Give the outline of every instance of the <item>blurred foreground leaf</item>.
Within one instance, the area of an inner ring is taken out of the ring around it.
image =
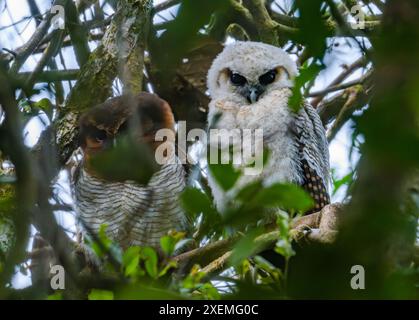
[[[91,163],[94,170],[102,176],[111,181],[123,182],[128,180],[135,181],[140,184],[147,184],[154,173],[158,170],[158,166],[153,155],[148,146],[144,144],[135,143],[130,137],[123,137],[116,140],[116,146],[110,149],[99,153],[91,159]]]
[[[104,290],[92,289],[88,296],[88,299],[91,300],[113,300],[114,298],[114,293],[111,291]]]

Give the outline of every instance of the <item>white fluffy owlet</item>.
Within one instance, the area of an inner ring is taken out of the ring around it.
[[[297,66],[287,53],[278,47],[256,42],[236,42],[225,47],[223,51],[216,57],[208,73],[208,86],[211,99],[209,106],[208,123],[220,129],[263,129],[263,146],[270,150],[270,157],[259,176],[243,176],[238,182],[234,190],[224,193],[217,184],[213,177],[209,176],[209,184],[211,188],[218,208],[223,211],[226,199],[234,194],[238,187],[255,180],[261,178],[265,185],[281,182],[288,182],[297,184],[305,188],[315,201],[315,206],[313,211],[317,211],[329,203],[328,187],[329,181],[329,158],[328,147],[324,129],[319,116],[314,108],[306,102],[297,113],[293,112],[287,104],[292,93],[293,81],[297,73]]]
[[[83,232],[92,232],[97,234],[101,225],[107,224],[107,235],[124,249],[133,245],[150,246],[159,250],[161,237],[167,234],[169,230],[188,231],[188,222],[179,202],[179,196],[185,187],[185,172],[182,165],[175,155],[171,155],[176,158],[164,164],[155,172],[147,184],[143,185],[133,181],[112,181],[100,175],[91,164],[91,160],[95,155],[113,147],[117,137],[128,132],[134,137],[136,144],[145,143],[153,153],[162,142],[155,140],[156,132],[161,129],[174,130],[174,118],[170,107],[167,102],[152,94],[142,93],[135,96],[125,96],[114,98],[88,110],[80,119],[80,144],[83,150],[84,158],[73,178],[77,217],[81,223]],[[114,163],[115,167],[124,163]],[[131,170],[142,170],[135,167]]]

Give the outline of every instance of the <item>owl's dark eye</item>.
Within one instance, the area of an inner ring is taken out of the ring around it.
[[[247,83],[247,82],[246,78],[237,73],[231,72],[230,77],[230,81],[231,81],[233,85],[238,86],[242,86]]]
[[[272,83],[275,79],[277,74],[277,70],[273,69],[274,70],[271,70],[259,77],[259,83],[265,86]]]
[[[97,129],[94,129],[91,135],[97,142],[102,142],[106,140],[107,138],[107,136],[106,131]]]

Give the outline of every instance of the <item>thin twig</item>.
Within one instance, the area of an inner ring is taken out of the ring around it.
[[[335,86],[339,84],[355,71],[361,67],[366,66],[367,62],[366,56],[362,56],[362,57],[358,59],[353,63],[344,69],[342,73],[337,76],[329,85],[328,87],[330,87]],[[311,101],[311,104],[315,107],[318,105],[325,95],[320,94],[316,96],[316,98]]]
[[[166,1],[161,3],[155,6],[154,7],[154,11],[157,12],[165,10],[178,4],[182,1],[180,0],[168,0]]]
[[[27,43],[21,47],[15,50],[16,55],[15,60],[11,67],[10,72],[12,74],[16,74],[27,59],[35,50],[38,46],[45,35],[50,25],[51,20],[52,16],[51,13],[48,13],[45,18],[40,24]]]

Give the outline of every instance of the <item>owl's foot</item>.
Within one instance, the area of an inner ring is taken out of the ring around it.
[[[338,225],[343,209],[343,205],[339,203],[326,205],[321,211],[299,218],[293,225],[293,230],[297,244],[304,237],[307,242],[332,243],[335,241],[338,231]],[[310,232],[303,232],[308,228]]]
[[[313,232],[313,230],[310,226],[305,224],[302,224],[298,226],[290,231],[290,235],[291,237],[297,244],[302,245],[307,244],[308,242],[308,235]]]

